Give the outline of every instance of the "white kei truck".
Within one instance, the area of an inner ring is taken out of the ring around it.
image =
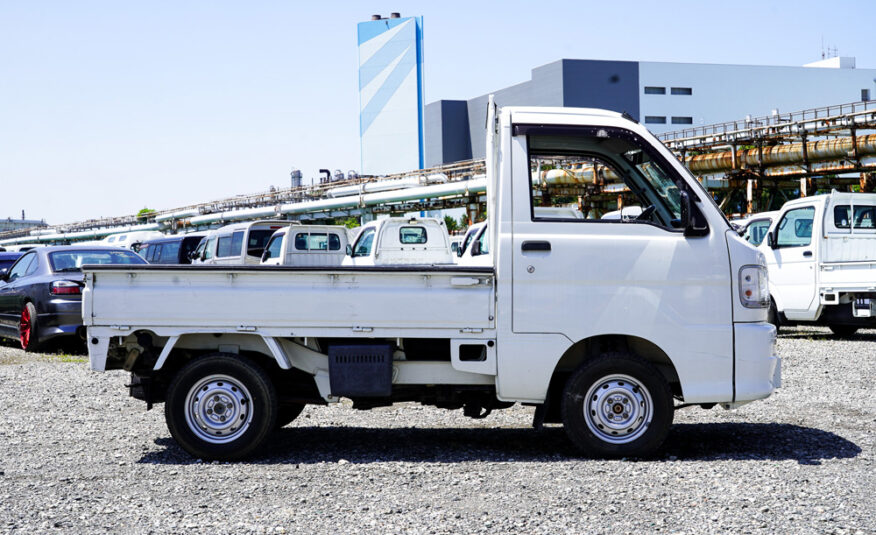
[[[533,424],[562,423],[569,438],[584,453],[608,457],[654,455],[667,436],[676,408],[692,405],[731,408],[767,397],[781,384],[774,326],[766,322],[769,299],[765,256],[739,237],[702,186],[646,128],[625,115],[596,109],[513,107],[498,108],[490,101],[487,123],[487,205],[491,266],[430,265],[309,267],[263,266],[87,266],[83,311],[91,369],[132,371],[130,394],[151,404],[163,401],[170,435],[190,454],[203,459],[234,460],[253,454],[278,428],[292,421],[307,404],[330,404],[347,397],[358,410],[411,401],[456,410],[476,419],[516,403],[536,406]],[[602,220],[590,209],[583,218],[533,208],[567,205],[610,186],[603,199],[615,199],[621,190],[644,208],[635,219]],[[565,169],[547,179],[532,180],[534,170]]]
[[[789,201],[778,212],[753,217],[750,226],[761,225],[761,230],[753,229],[750,235],[763,234],[764,222],[769,228],[758,248],[764,253],[769,271],[769,286],[771,297],[769,320],[778,327],[787,324],[825,324],[838,336],[850,336],[860,328],[876,328],[876,193],[833,192]]]

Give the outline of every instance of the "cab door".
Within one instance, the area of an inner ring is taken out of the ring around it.
[[[782,215],[770,238],[773,242],[765,251],[772,290],[780,311],[784,312],[789,319],[813,319],[808,317],[816,297],[816,275],[815,264],[817,244],[813,242],[812,236],[815,225],[816,209],[814,205],[791,208]]]
[[[512,331],[516,334],[557,333],[574,343],[600,335],[627,335],[653,344],[669,356],[688,384],[696,385],[698,391],[689,393],[691,399],[732,398],[733,358],[731,287],[725,230],[705,228],[704,236],[687,236],[679,226],[681,205],[678,183],[684,183],[674,169],[647,141],[623,129],[557,129],[555,133],[548,126],[517,130],[512,142],[513,189],[512,284]],[[601,219],[604,214],[622,207],[638,205],[643,213],[636,219]]]

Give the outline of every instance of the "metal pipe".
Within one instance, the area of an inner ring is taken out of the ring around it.
[[[736,151],[736,160],[741,168],[786,166],[805,163],[849,158],[855,144],[851,138],[822,140],[805,143],[796,143]],[[698,174],[724,172],[733,170],[733,156],[732,150],[688,157],[685,163],[692,172]],[[876,133],[856,138],[859,157],[876,155]]]

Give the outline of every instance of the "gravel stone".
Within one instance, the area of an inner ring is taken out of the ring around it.
[[[161,405],[147,413],[145,404],[127,396],[127,373],[91,373],[83,356],[28,355],[11,344],[0,345],[0,533],[167,533],[350,534],[563,533],[623,534],[634,533],[876,534],[876,481],[874,459],[876,440],[876,330],[839,340],[822,328],[784,328],[777,344],[783,360],[783,388],[769,399],[734,410],[687,408],[678,411],[664,451],[652,459],[598,460],[577,455],[558,425],[531,430],[532,408],[518,405],[476,421],[454,412],[408,404],[368,411],[354,411],[348,402],[329,407],[308,407],[296,421],[277,432],[271,444],[250,461],[238,463],[201,462],[188,456],[168,435]]]

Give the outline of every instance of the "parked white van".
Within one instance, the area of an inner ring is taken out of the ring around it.
[[[195,251],[192,264],[241,265],[258,265],[261,261],[262,254],[272,235],[278,230],[298,223],[293,221],[279,220],[263,220],[261,221],[236,223],[213,230],[204,238]]]
[[[158,231],[134,231],[132,232],[126,232],[109,235],[104,238],[98,243],[102,245],[121,247],[137,252],[141,244],[148,240],[159,239],[166,236]]]
[[[425,218],[390,217],[373,221],[361,227],[354,244],[349,248],[349,255],[343,261],[343,266],[413,265],[453,264],[449,235],[443,219]]]
[[[346,250],[349,243],[349,229],[343,226],[321,225],[296,225],[278,230],[273,234],[268,243],[261,258],[261,265],[314,266],[340,266],[346,255]]]
[[[769,288],[772,300],[769,319],[778,326],[787,323],[816,323],[826,325],[837,335],[846,336],[863,327],[876,327],[876,210],[876,194],[833,192],[829,194],[809,197],[789,201],[774,216],[765,240],[758,247],[765,255],[769,273]]]

